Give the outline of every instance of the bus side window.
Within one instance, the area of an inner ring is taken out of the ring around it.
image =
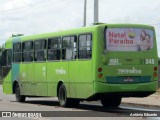
[[[82,34],[84,35],[79,35],[78,44],[78,58],[81,59],[88,59],[92,57],[92,38],[91,34]]]
[[[37,61],[46,61],[46,49],[47,41],[43,39],[44,40],[36,40],[34,44],[35,48],[35,56],[34,60]]]
[[[59,37],[55,37],[57,38],[52,38],[48,39],[48,60],[60,60],[60,59],[61,53],[60,55],[61,51],[61,38]]]
[[[33,53],[33,41],[26,41],[28,42],[23,42],[22,45],[22,62],[28,62],[33,61],[34,54]]]
[[[62,59],[65,60],[69,60],[77,58],[76,57],[76,36],[66,36],[68,37],[63,37],[62,41],[63,39],[62,46]]]
[[[14,43],[13,46],[13,61],[16,62],[21,62],[21,54],[22,56],[21,49],[21,43]]]

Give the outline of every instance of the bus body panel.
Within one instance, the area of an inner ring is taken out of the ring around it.
[[[5,78],[5,82],[3,79],[3,92],[6,94],[13,94],[12,84],[11,77],[11,70]]]
[[[57,89],[58,81],[62,81],[61,76],[60,75],[56,75],[56,69],[54,68],[57,68],[58,70],[59,66],[59,62],[61,61],[57,61],[53,63],[52,61],[48,61],[47,64],[47,80],[48,92],[48,96],[56,96],[57,94]]]
[[[32,73],[34,73],[34,80],[35,78],[34,83],[37,84],[36,88],[35,95],[40,96],[47,96],[48,95],[47,90],[47,82],[46,78],[47,80],[46,73],[47,75],[46,70],[47,72],[46,67],[46,62],[41,62],[37,63],[34,63],[34,71],[36,71]]]
[[[92,72],[92,61],[90,60],[87,61],[83,60],[85,61],[81,60],[83,61],[78,61],[76,67],[77,65],[77,72],[75,71],[76,73],[72,76],[76,76],[75,77],[76,88],[77,98],[86,98],[91,95],[92,95],[93,91],[93,87]],[[70,72],[71,76],[73,74],[72,71]]]

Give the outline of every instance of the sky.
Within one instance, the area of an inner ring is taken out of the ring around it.
[[[2,45],[6,40],[8,38],[13,34],[18,34],[31,35],[36,34],[56,31],[82,27],[83,25],[83,14],[84,0],[0,0],[0,45]],[[160,56],[160,13],[159,15],[160,9],[160,0],[99,0],[99,22],[108,23],[108,24],[113,23],[111,24],[118,23],[130,23],[151,25],[155,27],[158,49],[158,56]],[[93,12],[94,0],[87,0],[87,26],[92,25],[93,21]]]

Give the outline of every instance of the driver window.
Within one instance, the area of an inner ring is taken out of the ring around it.
[[[1,58],[0,59],[0,63],[1,67],[4,66],[11,66],[12,60],[12,50],[11,49],[7,49],[3,51],[2,54]]]

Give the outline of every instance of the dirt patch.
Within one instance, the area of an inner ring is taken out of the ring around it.
[[[160,96],[160,87],[157,91],[157,92]]]

